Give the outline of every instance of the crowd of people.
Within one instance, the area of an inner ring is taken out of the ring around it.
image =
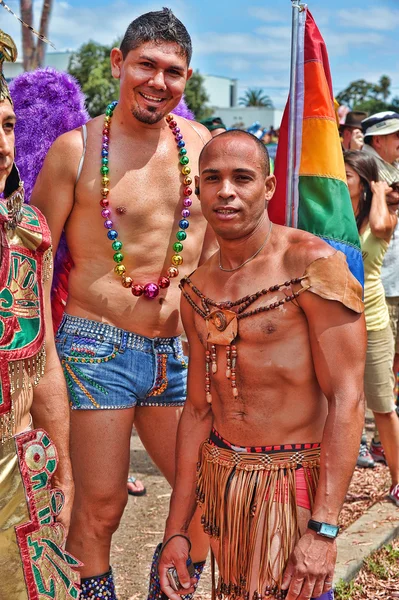
[[[3,77],[0,83],[0,217],[1,255],[0,278],[0,599],[32,600],[46,595],[57,599],[117,599],[110,559],[111,542],[128,500],[131,429],[134,425],[149,455],[173,488],[164,537],[154,551],[147,600],[192,600],[211,548],[213,595],[224,600],[331,600],[339,515],[356,463],[366,466],[385,460],[392,476],[389,498],[399,507],[399,422],[395,409],[394,375],[399,367],[398,211],[399,201],[399,114],[388,112],[370,116],[349,112],[341,129],[348,185],[363,251],[365,288],[351,274],[344,255],[308,232],[271,223],[267,209],[277,187],[266,146],[272,141],[241,130],[228,131],[218,116],[200,124],[176,112],[190,76],[191,40],[187,30],[169,9],[141,15],[128,26],[120,46],[111,50],[111,72],[120,83],[119,99],[108,104],[104,115],[70,127],[51,144],[27,205],[15,159],[16,140],[14,103]],[[64,311],[54,338],[50,298],[53,261],[65,235],[67,250]],[[370,450],[362,435],[365,416],[364,396],[377,424]],[[1,60],[15,60],[15,43],[1,31]]]

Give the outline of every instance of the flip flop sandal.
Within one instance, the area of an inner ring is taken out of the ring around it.
[[[146,489],[145,487],[140,491],[132,491],[132,490],[128,488],[128,494],[134,496],[138,497],[143,496],[146,494]],[[137,480],[137,478],[133,476],[129,476],[127,482],[128,484],[132,484],[134,485]]]

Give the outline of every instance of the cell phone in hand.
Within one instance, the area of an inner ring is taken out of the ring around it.
[[[178,591],[182,588],[177,572],[176,568],[172,567],[167,570],[167,577],[170,585],[174,591]],[[186,564],[188,572],[191,579],[195,573],[195,568],[190,556],[189,556]]]

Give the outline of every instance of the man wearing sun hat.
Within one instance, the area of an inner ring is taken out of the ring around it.
[[[373,115],[363,120],[362,124],[365,141],[363,151],[375,158],[378,167],[379,177],[390,185],[399,181],[399,113],[391,111],[385,111]],[[384,286],[387,303],[390,315],[390,320],[395,342],[395,357],[393,365],[395,373],[399,370],[399,279],[399,226],[397,225],[384,258],[382,270],[382,281]],[[386,462],[384,450],[380,442],[373,439],[370,449],[373,459],[378,462]]]
[[[344,150],[361,150],[364,143],[364,137],[362,131],[362,121],[367,117],[368,113],[361,111],[351,111],[346,114],[345,121],[339,127],[342,138],[342,146]]]

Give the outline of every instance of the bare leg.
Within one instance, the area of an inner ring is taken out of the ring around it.
[[[83,578],[105,573],[109,568],[110,547],[112,536],[118,527],[127,501],[127,492],[126,481],[128,473],[130,456],[130,440],[135,408],[116,410],[74,410],[71,414],[71,454],[75,486],[75,497],[66,549],[84,563],[80,573]]]
[[[380,413],[374,412],[375,421],[379,431],[382,445],[384,449],[387,463],[390,470],[393,485],[399,484],[399,420],[395,411],[388,413]]]
[[[151,458],[163,474],[173,488],[175,473],[175,450],[177,433],[177,429],[182,409],[174,407],[136,407],[135,422],[135,426],[142,442]],[[197,510],[190,526],[189,532],[192,543],[192,547],[191,556],[194,563],[200,562],[205,560],[209,549],[209,538],[203,531],[200,521],[200,512]]]

